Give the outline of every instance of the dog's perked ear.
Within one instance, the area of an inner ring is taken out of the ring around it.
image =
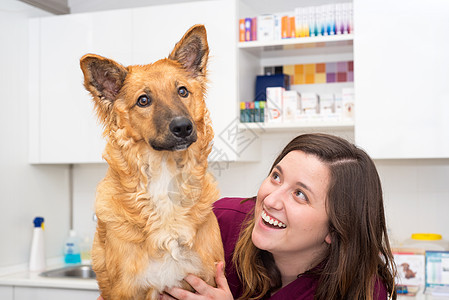
[[[93,54],[85,54],[80,60],[80,65],[84,75],[84,87],[92,94],[98,116],[103,123],[107,117],[116,98],[123,84],[128,71],[125,67],[112,60]]]
[[[195,25],[187,31],[179,42],[175,46],[168,58],[177,61],[188,71],[195,77],[200,76],[206,76],[206,68],[208,59],[209,49],[207,41],[207,36],[205,27],[202,25]]]

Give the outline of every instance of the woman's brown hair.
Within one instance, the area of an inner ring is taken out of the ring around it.
[[[325,134],[305,134],[295,138],[284,148],[271,167],[270,172],[289,152],[298,150],[315,156],[328,166],[331,175],[326,202],[326,208],[329,219],[329,230],[332,242],[328,247],[327,253],[318,271],[319,281],[314,299],[318,300],[339,299],[373,299],[375,282],[384,284],[392,299],[396,299],[394,288],[395,267],[388,239],[383,202],[381,183],[373,161],[365,152],[342,138]],[[260,299],[268,293],[281,288],[282,284],[279,272],[270,253],[259,249],[252,243],[251,236],[255,218],[251,218],[242,231],[238,240],[233,258],[243,284],[243,293],[240,299]]]

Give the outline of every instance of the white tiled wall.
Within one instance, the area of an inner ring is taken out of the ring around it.
[[[391,231],[391,236],[393,240],[399,242],[416,232],[433,232],[442,234],[445,239],[449,240],[449,160],[383,160],[375,162],[382,180],[385,198],[385,202],[388,225]]]

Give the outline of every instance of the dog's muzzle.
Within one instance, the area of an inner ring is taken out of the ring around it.
[[[192,122],[188,119],[184,117],[175,117],[171,122],[169,126],[170,132],[176,137],[181,139],[185,139],[192,135],[193,130],[193,126]]]
[[[169,135],[164,142],[160,143],[151,143],[151,146],[156,150],[180,151],[186,149],[193,143],[197,140],[197,136],[195,127],[193,123],[189,119],[185,117],[176,117],[172,119],[169,125]]]

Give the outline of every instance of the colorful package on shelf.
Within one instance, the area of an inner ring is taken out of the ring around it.
[[[335,109],[335,98],[334,94],[330,93],[328,94],[321,94],[320,97],[320,115],[326,118],[328,118],[336,116]]]
[[[449,251],[429,251],[431,250],[425,252],[425,289],[424,293],[428,295],[439,296],[449,296]]]
[[[314,92],[309,92],[301,93],[296,90],[286,90],[282,87],[266,87],[267,101],[240,102],[240,123],[266,122],[273,123],[285,123],[301,121],[339,121],[347,119],[346,113],[342,106],[342,94],[325,93],[320,95]],[[350,89],[343,89],[344,94],[350,93]]]
[[[274,15],[270,14],[265,14],[267,15],[261,15],[257,17],[257,40],[264,41],[269,40],[273,40],[274,38],[274,25],[275,20]]]
[[[309,117],[318,115],[320,107],[319,106],[319,95],[315,93],[309,93],[311,92],[307,93],[301,93],[301,107],[302,109],[301,118],[309,118]]]
[[[281,40],[282,38],[282,19],[283,15],[282,13],[278,13],[273,15],[274,28],[273,31],[273,39],[276,40]]]
[[[254,41],[256,40],[263,41],[314,36],[324,36],[353,33],[353,12],[352,1],[345,3],[338,3],[315,6],[297,7],[290,12],[260,15],[254,18],[239,19],[239,28],[240,32],[239,37],[239,41]],[[242,39],[242,20],[245,20],[245,40]]]
[[[265,118],[264,113],[266,112],[264,111],[265,105],[265,101],[255,101],[253,102],[240,102],[240,122],[243,123],[264,122]]]
[[[259,114],[260,118],[260,122],[264,123],[266,119],[265,116],[265,112],[266,102],[264,101],[257,101],[259,104],[259,110],[260,108]]]
[[[290,79],[288,75],[284,74],[276,74],[272,75],[259,75],[256,77],[255,100],[256,101],[265,101],[267,100],[266,89],[269,87],[282,87],[286,89],[287,91],[290,87]]]
[[[246,40],[245,37],[245,19],[240,19],[239,22],[239,40],[240,42],[244,42]]]
[[[355,103],[354,96],[354,89],[352,88],[343,88],[342,91],[342,100],[343,118],[348,119],[353,119],[354,117],[354,107]]]
[[[254,111],[255,109],[254,116],[254,122],[261,122],[260,119],[261,119],[260,116],[260,105],[259,101],[255,101],[257,102],[254,102]]]
[[[396,264],[397,268],[396,284],[402,286],[423,286],[425,283],[425,253],[422,249],[402,248],[397,248],[392,250],[395,264]]]
[[[283,66],[284,73],[290,76],[293,85],[310,84],[330,83],[341,82],[354,82],[354,72],[353,61],[341,61],[339,62],[316,63],[289,65]],[[269,66],[265,67],[269,69]]]
[[[250,102],[248,103],[249,109],[249,122],[255,122],[255,107],[254,102]]]
[[[281,38],[284,39],[288,38],[292,38],[296,37],[295,34],[296,31],[295,26],[296,26],[295,17],[294,15],[283,15],[281,19]]]
[[[240,122],[243,123],[247,122],[246,117],[246,106],[245,102],[240,102]]]
[[[252,19],[250,18],[246,18],[245,21],[245,41],[252,41],[252,34],[251,36],[252,29],[251,31],[252,23]]]
[[[251,26],[251,41],[255,41],[258,40],[258,21],[257,17],[253,17],[252,19]]]
[[[295,27],[296,31],[294,37],[307,37],[316,35],[316,23],[314,15],[315,11],[314,7],[299,7],[295,9],[295,19],[296,25]]]

